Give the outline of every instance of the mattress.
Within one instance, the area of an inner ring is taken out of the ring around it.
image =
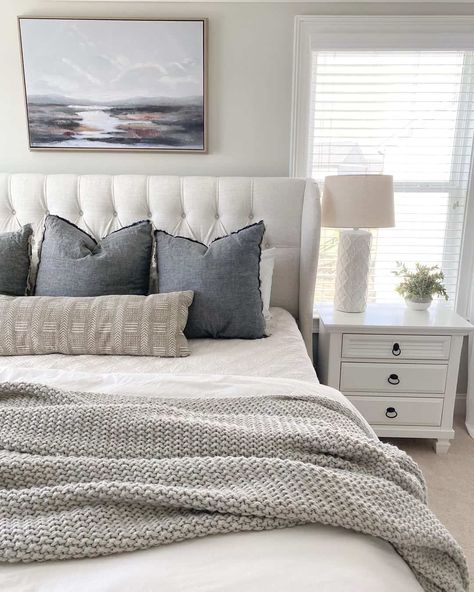
[[[243,340],[239,339],[225,340],[201,339],[190,340],[191,356],[184,358],[167,358],[128,356],[69,356],[57,354],[38,356],[0,357],[0,367],[40,369],[67,369],[73,371],[82,371],[86,369],[91,373],[152,373],[181,375],[208,374],[274,377],[290,378],[312,381],[316,380],[316,374],[310,359],[295,320],[286,310],[279,308],[272,308],[268,328],[271,335],[267,338],[255,340]]]

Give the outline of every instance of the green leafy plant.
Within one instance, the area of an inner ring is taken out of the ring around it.
[[[439,266],[429,266],[416,263],[415,267],[415,271],[410,271],[404,263],[397,261],[397,270],[392,272],[398,277],[402,278],[401,282],[395,289],[401,296],[410,300],[425,300],[430,298],[434,295],[442,296],[448,301],[448,295],[443,283],[444,275]]]

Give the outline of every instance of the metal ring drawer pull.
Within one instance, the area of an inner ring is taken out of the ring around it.
[[[395,356],[400,356],[401,352],[401,347],[400,349],[399,343],[394,343],[392,349],[392,354]]]
[[[386,410],[385,414],[387,418],[391,418],[389,419],[396,418],[398,415],[398,413],[394,407],[388,407]]]
[[[400,380],[397,374],[390,374],[390,375],[387,380],[388,380],[389,383],[393,385],[398,385],[400,382]]]

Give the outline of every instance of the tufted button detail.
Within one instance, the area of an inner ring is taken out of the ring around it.
[[[215,216],[216,221],[218,218],[219,220],[219,216],[220,217],[218,213],[216,213]]]
[[[48,210],[46,210],[45,213],[46,216],[49,216],[50,215],[50,211]]]
[[[114,211],[113,214],[114,217],[117,217],[118,214],[117,211]]]
[[[152,216],[152,212],[148,212],[147,215],[148,218],[151,218]]]
[[[249,220],[253,220],[254,216],[253,212],[252,214],[251,212],[249,215]]]
[[[81,209],[79,212],[80,217],[81,216],[82,217],[84,213],[83,212]]]
[[[15,210],[11,210],[13,211],[11,212],[14,217],[16,215],[16,211]]]
[[[186,218],[186,215],[183,211],[181,214],[181,218],[184,218],[182,219]]]

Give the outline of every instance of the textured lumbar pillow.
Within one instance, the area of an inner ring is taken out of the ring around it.
[[[144,296],[111,296],[74,298],[52,297],[14,297],[0,296],[0,355],[26,355],[60,353],[64,354],[123,355],[178,357],[189,355],[189,348],[183,332],[188,318],[188,310],[193,298],[192,291]]]
[[[73,297],[109,295],[116,294],[145,295],[149,293],[150,270],[153,242],[151,222],[142,221],[113,232],[99,242],[73,224],[57,216],[48,216],[45,223],[45,231],[40,253],[40,259],[36,281],[35,294],[39,296],[69,296]]]
[[[265,321],[262,309],[262,298],[260,288],[260,268],[261,244],[265,229],[263,222],[259,222],[231,234],[215,240],[208,246],[185,237],[173,236],[161,230],[156,231],[158,284],[159,293],[192,289],[194,298],[185,332],[188,338],[210,337],[215,338],[243,338],[252,339],[264,337],[265,332]]]
[[[0,294],[4,294],[14,296],[25,296],[27,289],[29,272],[30,268],[30,242],[33,231],[31,225],[25,225],[19,231],[0,234]]]

